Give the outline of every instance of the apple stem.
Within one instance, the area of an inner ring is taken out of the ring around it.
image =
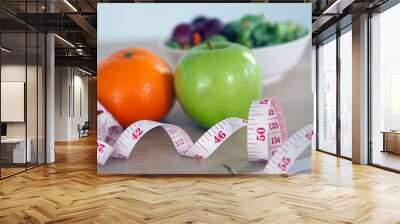
[[[207,46],[211,51],[213,48],[210,42],[206,42]]]

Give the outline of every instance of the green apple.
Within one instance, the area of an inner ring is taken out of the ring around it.
[[[179,61],[175,76],[175,88],[178,99],[185,112],[202,127],[208,128],[222,120],[231,117],[247,118],[249,109],[251,102],[260,98],[262,94],[262,76],[260,68],[250,50],[242,45],[228,42],[216,42],[212,43],[206,43],[193,48]]]

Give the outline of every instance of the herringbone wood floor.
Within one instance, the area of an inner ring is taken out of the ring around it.
[[[317,152],[313,154],[313,174],[301,174],[289,177],[271,176],[237,176],[233,177],[217,176],[187,176],[183,177],[163,176],[100,176],[96,174],[95,139],[92,137],[67,144],[58,144],[55,164],[40,167],[7,179],[0,181],[0,223],[178,223],[386,223],[400,223],[400,175],[371,167],[354,165],[348,161]]]

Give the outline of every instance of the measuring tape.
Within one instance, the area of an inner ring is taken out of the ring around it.
[[[267,162],[265,168],[258,173],[271,174],[287,174],[290,168],[301,153],[308,149],[311,143],[313,133],[312,124],[301,129],[289,138],[285,118],[281,106],[273,99],[268,98],[252,102],[250,107],[248,119],[244,120],[239,118],[228,118],[221,121],[216,124],[207,131],[194,143],[186,132],[181,128],[175,125],[146,120],[138,121],[132,124],[124,130],[107,110],[98,102],[98,129],[97,152],[97,162],[103,166],[109,158],[115,158],[128,159],[138,141],[148,132],[157,127],[162,127],[167,133],[171,139],[178,154],[182,156],[192,157],[199,160],[206,159],[213,154],[222,143],[227,140],[230,136],[243,127],[247,126],[247,141],[248,157],[249,161],[263,161]]]

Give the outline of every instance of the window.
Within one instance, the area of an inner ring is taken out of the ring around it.
[[[396,28],[400,19],[400,5],[397,5],[379,14],[375,14],[371,19],[371,61],[371,78],[370,119],[371,123],[370,128],[372,147],[370,153],[370,160],[372,164],[396,170],[400,170],[400,93],[400,65],[399,61],[400,43],[400,34]]]
[[[400,94],[400,73],[396,74],[390,74],[390,118],[389,116],[390,122],[390,130],[400,130],[400,98],[399,100]]]
[[[352,38],[351,25],[348,28],[344,30],[342,35],[340,37],[340,123],[340,154],[345,157],[352,158]]]
[[[318,117],[317,144],[318,150],[334,154],[346,158],[351,159],[352,155],[352,26],[350,24],[331,37],[319,44],[318,51],[317,67],[318,73],[317,110]]]
[[[324,151],[332,153],[336,153],[336,40],[334,35],[329,42],[329,40],[325,43],[319,46],[318,51],[318,99],[318,149]]]

